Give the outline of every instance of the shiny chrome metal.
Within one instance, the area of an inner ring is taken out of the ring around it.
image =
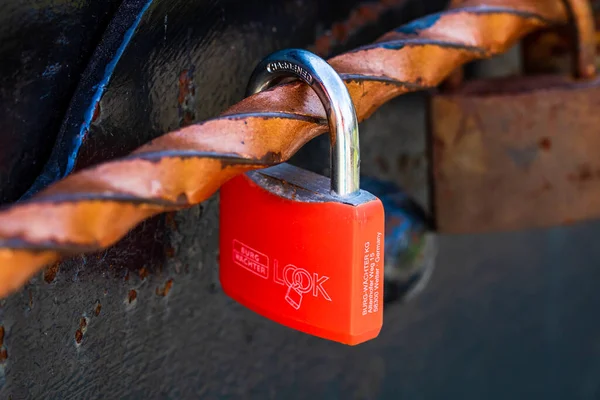
[[[349,93],[343,81],[333,68],[324,60],[311,52],[299,49],[286,49],[274,53],[268,56],[258,64],[251,77],[246,92],[247,96],[251,95],[266,89],[280,82],[282,78],[295,77],[307,83],[316,93],[324,106],[328,119],[331,142],[331,189],[340,196],[347,196],[359,191],[360,165],[359,134],[356,113]]]

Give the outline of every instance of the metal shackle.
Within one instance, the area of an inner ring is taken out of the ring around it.
[[[359,191],[360,171],[360,156],[358,122],[354,106],[350,95],[343,81],[334,69],[324,60],[311,52],[300,49],[285,49],[269,55],[258,64],[251,77],[246,92],[247,96],[260,92],[276,84],[283,78],[295,77],[305,82],[315,91],[324,106],[328,119],[331,142],[331,190],[341,196],[347,196]]]

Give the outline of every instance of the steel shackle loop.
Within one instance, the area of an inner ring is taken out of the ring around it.
[[[268,56],[259,63],[252,74],[246,92],[247,96],[260,92],[279,82],[282,78],[295,77],[305,82],[315,91],[324,106],[328,119],[331,142],[331,190],[341,196],[347,196],[359,191],[360,165],[360,158],[358,120],[351,97],[343,81],[334,69],[324,60],[311,52],[300,49],[286,49],[274,53]]]

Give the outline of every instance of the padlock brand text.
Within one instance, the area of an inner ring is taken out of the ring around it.
[[[304,294],[311,293],[315,298],[320,296],[329,301],[333,301],[323,285],[329,280],[329,276],[320,275],[317,273],[311,273],[304,268],[300,268],[292,264],[288,264],[284,266],[279,266],[278,261],[274,259],[274,274],[273,278],[275,283],[293,288],[300,293]]]
[[[232,254],[234,263],[261,277],[261,278],[268,279],[269,275],[269,260],[268,256],[253,249],[248,246],[243,244],[237,240],[233,240],[233,254]]]
[[[331,277],[291,264],[279,263],[278,259],[272,259],[272,266],[268,256],[239,241],[234,239],[233,246],[232,256],[234,263],[240,266],[246,270],[270,282],[269,284],[282,285],[285,289],[283,292],[283,297],[287,303],[297,310],[301,307],[304,295],[311,295],[315,298],[322,298],[331,303],[332,299],[327,290],[327,283]]]
[[[363,269],[362,292],[362,315],[365,316],[379,311],[381,268],[380,269],[381,253],[381,247],[382,233],[377,232],[375,247],[373,248],[370,241],[364,243]]]
[[[286,61],[276,61],[268,64],[266,68],[271,73],[280,71],[284,71],[291,72],[299,76],[309,84],[312,84],[313,78],[311,74],[300,66]]]

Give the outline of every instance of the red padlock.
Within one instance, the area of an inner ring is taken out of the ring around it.
[[[248,92],[252,94],[269,86],[278,78],[296,76],[311,86],[318,94],[327,112],[332,140],[332,180],[286,163],[235,177],[221,188],[220,219],[220,280],[225,293],[248,308],[283,325],[320,337],[352,345],[372,339],[378,335],[383,321],[384,212],[381,200],[369,193],[359,189],[359,142],[357,118],[350,96],[341,78],[325,61],[308,51],[292,49],[274,53],[259,64],[250,81]]]

